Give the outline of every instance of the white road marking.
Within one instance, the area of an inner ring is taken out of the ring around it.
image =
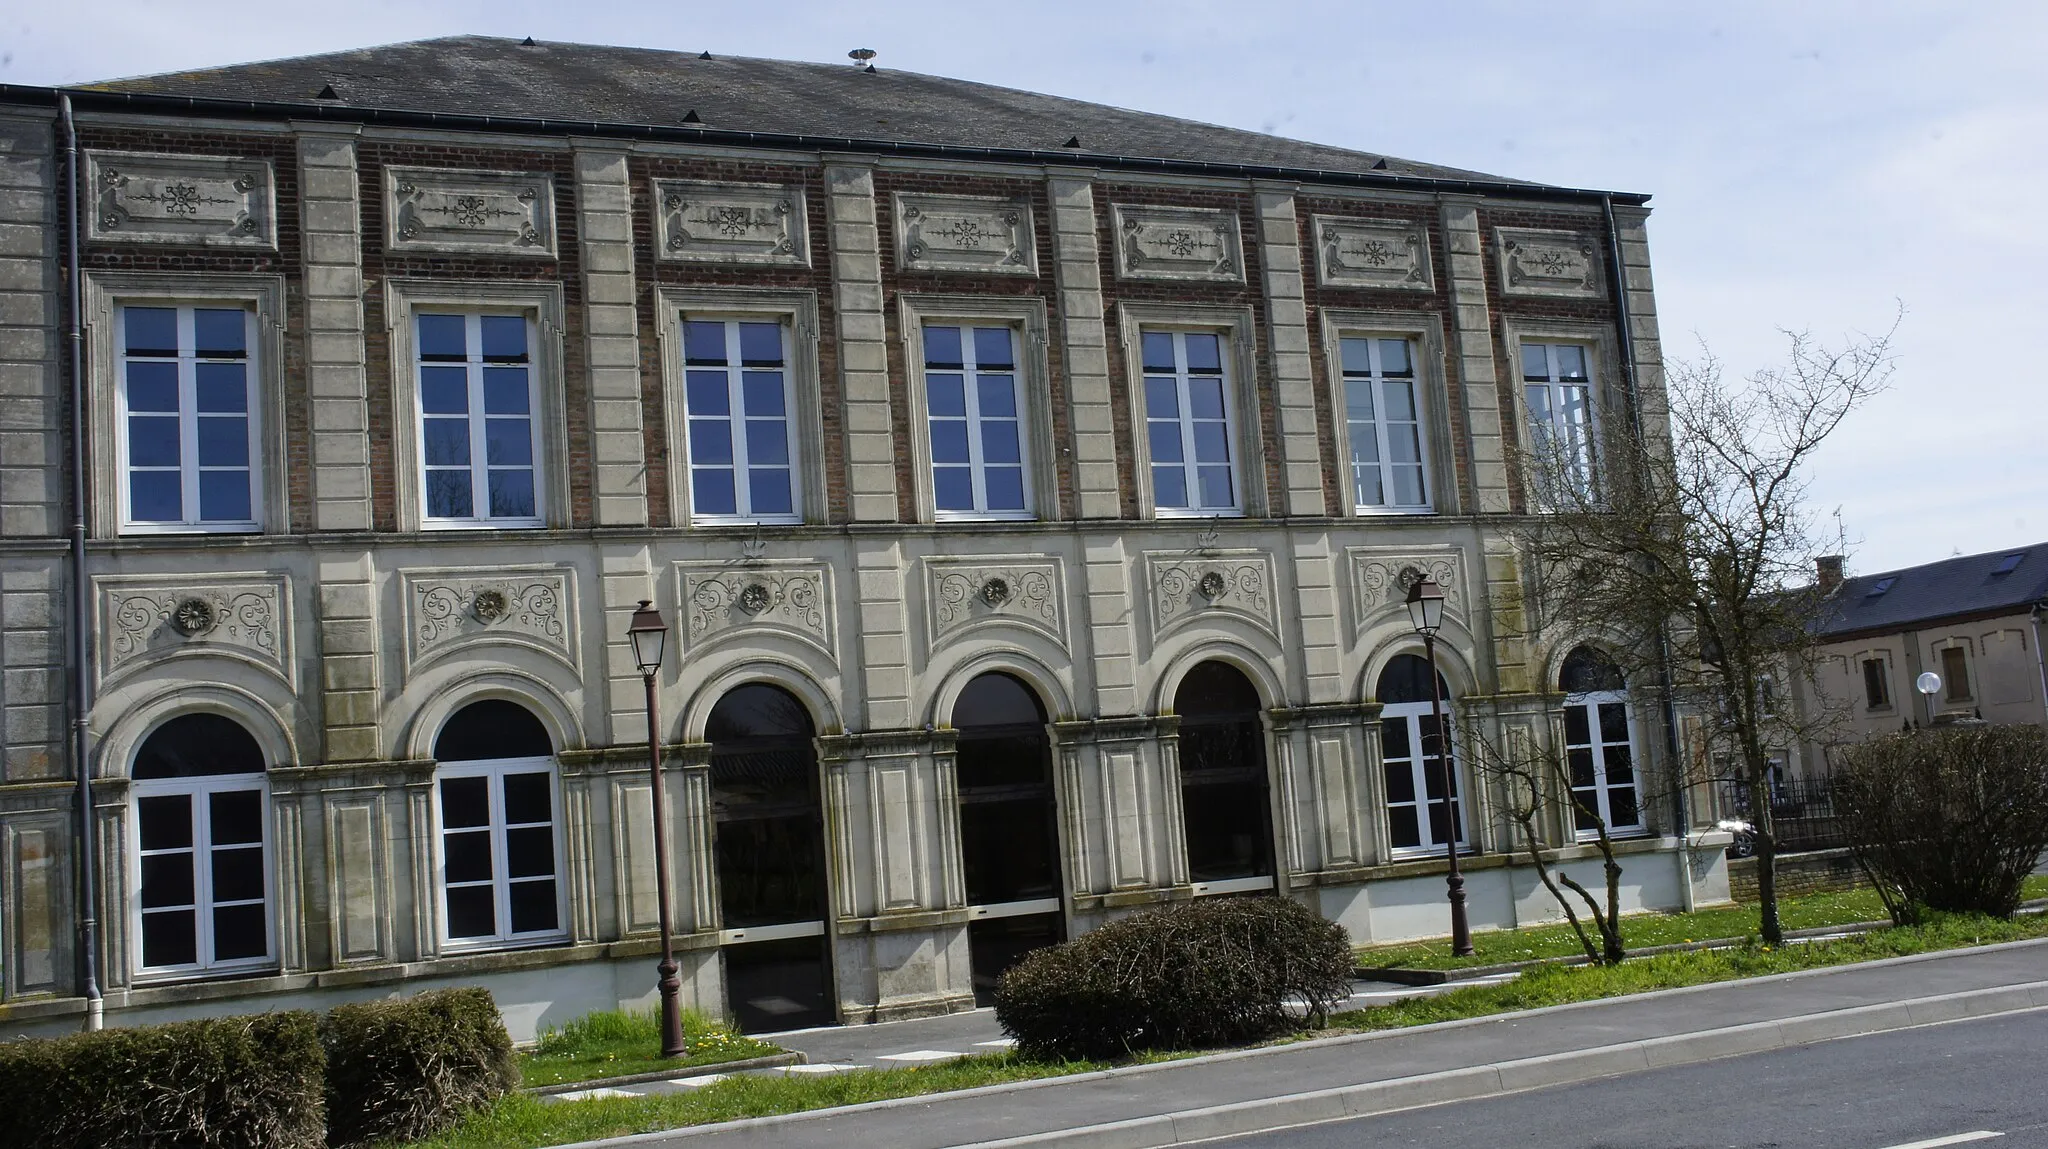
[[[979,1047],[1005,1049],[1013,1048],[1016,1044],[1016,1040],[1012,1038],[1003,1038],[994,1040],[974,1043]]]
[[[877,1060],[897,1062],[930,1062],[960,1058],[966,1055],[957,1052],[925,1049],[879,1056]]]
[[[700,1088],[730,1078],[731,1074],[721,1073],[714,1073],[698,1076],[671,1080],[668,1084],[688,1088]]]
[[[1936,1149],[1940,1147],[1989,1140],[2005,1136],[2002,1132],[1980,1130],[1962,1133],[1931,1139],[1923,1140],[1886,1147],[1884,1149]]]
[[[862,1067],[856,1065],[841,1063],[827,1063],[823,1064],[805,1064],[791,1065],[782,1067],[784,1074],[828,1074],[848,1071]]]
[[[605,1098],[636,1097],[643,1095],[629,1091],[606,1087],[600,1087],[589,1089],[569,1092],[553,1095],[557,1101],[576,1101]]]

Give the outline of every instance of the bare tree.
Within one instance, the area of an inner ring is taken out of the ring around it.
[[[1699,710],[1707,746],[1692,780],[1733,779],[1751,794],[1762,937],[1773,945],[1782,940],[1775,881],[1776,847],[1769,795],[1770,749],[1819,737],[1834,719],[1775,703],[1785,684],[1809,673],[1817,622],[1832,605],[1809,585],[1822,539],[1807,503],[1810,463],[1830,434],[1888,384],[1898,316],[1884,334],[1852,336],[1839,350],[1824,346],[1805,333],[1789,332],[1786,362],[1731,381],[1711,352],[1670,368],[1668,392],[1650,386],[1607,407],[1637,415],[1597,423],[1565,412],[1538,426],[1529,449],[1532,512],[1521,530],[1529,630],[1538,635],[1603,633],[1631,683],[1656,682],[1674,703]],[[1671,437],[1661,433],[1667,398]]]

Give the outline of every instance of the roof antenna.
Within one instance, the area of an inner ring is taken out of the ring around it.
[[[848,52],[848,56],[854,61],[857,68],[864,66],[867,72],[872,73],[876,71],[870,61],[879,54],[875,50],[868,48],[858,48]]]
[[[315,98],[321,100],[336,100],[341,99],[331,83],[324,85]]]
[[[535,46],[535,41],[530,35],[522,40],[522,46]]]

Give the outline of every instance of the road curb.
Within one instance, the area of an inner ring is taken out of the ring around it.
[[[1592,1048],[1280,1097],[1195,1109],[1106,1124],[977,1143],[959,1149],[1017,1149],[1056,1145],[1068,1149],[1155,1149],[1505,1094],[1832,1040],[2038,1009],[2048,1009],[2048,980],[1899,1001]]]
[[[667,1080],[713,1073],[726,1073],[807,1063],[807,1058],[799,1052],[786,1052],[726,1062],[709,1062],[696,1065],[608,1077],[524,1087],[519,1091],[538,1097],[546,1097],[592,1089]]]

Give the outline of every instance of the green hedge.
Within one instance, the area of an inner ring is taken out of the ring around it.
[[[29,1039],[0,1043],[0,1145],[15,1149],[101,1149],[130,1146],[173,1149],[317,1149],[324,1144],[323,1057],[317,1016],[303,1010],[110,1030],[51,1040]]]
[[[1345,931],[1300,904],[1278,897],[1208,899],[1115,920],[1066,944],[1036,951],[1006,973],[999,984],[995,1004],[997,1018],[1025,1056],[1084,1059],[1114,1058],[1139,1049],[1196,1048],[1257,1040],[1300,1024],[1295,1012],[1303,1008],[1316,1020],[1347,996],[1354,958]]]
[[[329,1012],[320,1027],[327,1058],[328,1142],[337,1148],[379,1140],[412,1140],[430,1136],[454,1124],[466,1112],[495,1100],[520,1084],[511,1042],[489,991],[473,987],[430,991],[412,997],[338,1006]]]

